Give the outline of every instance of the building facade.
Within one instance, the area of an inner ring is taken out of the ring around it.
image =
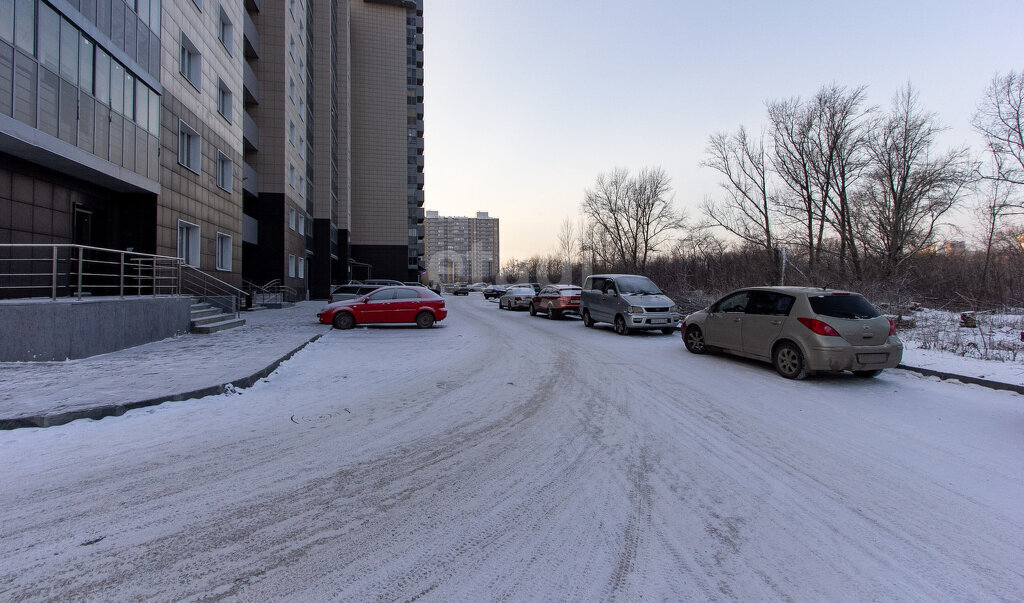
[[[6,0],[0,3],[0,243],[70,243],[148,252],[156,251],[158,204],[162,178],[159,147],[162,139],[161,30],[161,6],[159,0],[140,0],[129,6],[123,1],[74,0],[51,3],[40,0]]]
[[[425,219],[425,239],[427,275],[430,282],[439,283],[474,282],[495,282],[500,268],[499,245],[499,220],[489,216],[487,212],[478,212],[475,218],[461,217],[441,217],[437,211],[427,211]]]
[[[360,277],[417,279],[423,266],[423,119],[422,4],[407,0],[0,0],[0,243],[74,243],[181,257],[186,262],[236,286],[277,282],[295,291],[297,297],[325,297],[332,284]]]

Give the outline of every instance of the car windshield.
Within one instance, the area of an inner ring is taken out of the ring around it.
[[[628,276],[615,279],[620,294],[643,295],[652,295],[661,294],[660,290],[650,279],[640,276]]]
[[[879,317],[879,312],[864,297],[858,294],[843,294],[839,295],[813,295],[808,297],[812,310],[818,314],[831,317],[855,319],[865,319]]]

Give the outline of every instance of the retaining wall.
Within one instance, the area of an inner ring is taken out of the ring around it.
[[[0,302],[0,361],[58,361],[81,358],[110,352],[190,332],[190,297],[139,297],[135,298],[95,298],[78,300],[14,300]]]

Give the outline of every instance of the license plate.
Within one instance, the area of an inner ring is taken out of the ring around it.
[[[888,353],[859,353],[857,356],[857,361],[862,364],[876,364],[885,362],[888,358]]]
[[[664,324],[668,323],[668,319],[651,319],[651,324]]]

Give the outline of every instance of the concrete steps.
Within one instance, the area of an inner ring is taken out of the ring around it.
[[[208,334],[245,325],[245,319],[236,318],[205,302],[192,303],[190,310],[190,329],[192,333],[203,334]]]

